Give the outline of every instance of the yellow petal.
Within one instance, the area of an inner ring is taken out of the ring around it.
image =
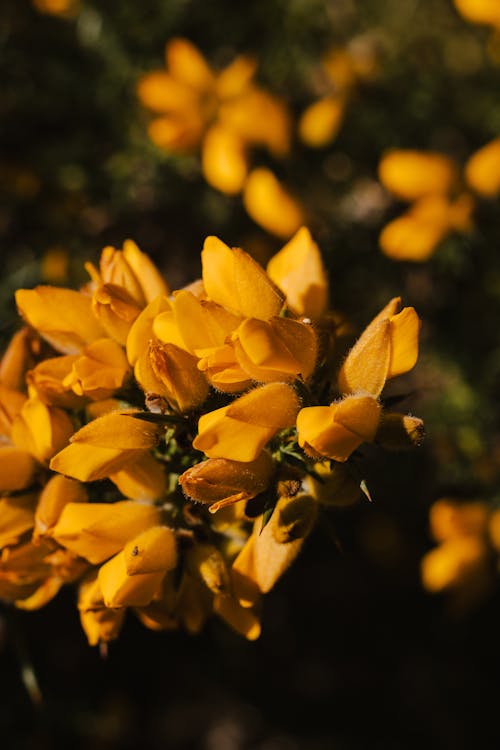
[[[218,95],[222,100],[231,98],[240,94],[245,90],[253,77],[255,73],[257,65],[256,60],[247,56],[240,55],[233,60],[228,66],[221,71],[217,77],[216,86]]]
[[[484,503],[476,502],[463,503],[445,498],[442,498],[432,505],[429,514],[430,529],[435,541],[442,542],[456,537],[469,536],[483,536],[487,530],[490,514],[488,506]]]
[[[23,599],[19,599],[15,601],[15,606],[19,609],[30,611],[38,609],[44,606],[56,596],[64,582],[63,580],[56,576],[51,576],[46,579],[36,590],[31,596]]]
[[[81,293],[67,289],[47,286],[39,286],[32,290],[21,289],[16,292],[16,302],[19,310],[24,319],[32,326],[58,351],[68,354],[74,354],[80,352],[85,345],[103,336],[103,329],[93,313],[91,298]]]
[[[17,544],[21,537],[33,527],[34,519],[34,509],[36,502],[36,495],[32,494],[25,494],[14,497],[0,497],[0,549],[9,546]]]
[[[23,406],[27,399],[23,393],[7,388],[0,384],[0,435],[10,437],[13,422],[16,417],[21,411]]]
[[[66,378],[70,375],[73,365],[79,359],[77,354],[49,358],[42,361],[26,374],[26,383],[30,386],[30,390],[35,391],[40,399],[46,404],[68,409],[82,407],[82,398],[72,391],[70,383],[65,383]]]
[[[145,453],[138,459],[127,465],[118,472],[110,474],[109,478],[118,488],[125,497],[142,502],[152,502],[160,498],[165,494],[167,485],[167,477],[164,470],[164,466],[151,455],[149,453]]]
[[[148,125],[148,132],[149,136],[156,146],[167,151],[184,153],[188,153],[196,147],[202,138],[203,130],[203,122],[197,111],[188,110],[181,115],[166,115],[162,117],[156,118]]]
[[[236,357],[241,367],[250,378],[258,382],[291,381],[300,378],[306,381],[312,373],[316,363],[318,347],[315,331],[311,326],[289,318],[276,317],[266,322],[252,318],[246,319],[233,335],[233,340]]]
[[[167,68],[174,79],[195,90],[202,92],[210,89],[214,86],[215,82],[213,73],[202,54],[189,40],[182,38],[176,38],[169,40],[166,46],[166,60]]]
[[[459,586],[463,586],[471,582],[477,583],[477,579],[484,578],[488,568],[488,548],[481,537],[471,536],[466,536],[449,539],[436,548],[427,553],[422,560],[421,567],[422,581],[424,588],[433,593]]]
[[[13,446],[5,445],[0,445],[0,492],[9,492],[23,489],[29,486],[33,479],[36,469],[36,462],[31,454],[24,450]]]
[[[283,157],[288,153],[290,145],[290,115],[284,102],[255,85],[250,85],[240,95],[221,102],[218,115],[220,123],[247,144],[253,145],[264,146],[276,157]]]
[[[154,447],[161,433],[161,429],[157,426],[139,419],[132,418],[131,413],[121,413],[111,412],[89,423],[74,434],[69,445],[51,460],[51,469],[86,482],[104,478],[122,469],[131,462]]]
[[[457,170],[454,161],[441,153],[409,150],[396,150],[388,151],[379,164],[379,177],[383,185],[397,197],[403,200],[412,201],[431,193],[446,193],[451,190],[457,178]]]
[[[74,431],[73,423],[65,411],[55,407],[48,407],[34,396],[25,402],[20,413],[15,419],[12,426],[12,440],[18,447],[30,452],[40,463],[45,463],[67,444]]]
[[[500,138],[496,138],[474,153],[469,159],[465,167],[465,175],[468,185],[479,194],[485,197],[493,197],[500,192]],[[500,22],[500,10],[498,13]]]
[[[147,350],[150,338],[153,338],[153,325],[155,321],[163,312],[167,312],[171,310],[171,306],[166,296],[159,296],[146,306],[132,324],[127,338],[126,347],[128,360],[131,365],[135,365],[139,356]]]
[[[144,294],[140,283],[136,275],[128,262],[124,252],[117,250],[114,247],[108,246],[102,250],[100,260],[100,267],[99,284],[106,284],[110,283],[123,288],[133,299],[139,306],[143,307],[146,302]],[[91,276],[95,275],[91,272]]]
[[[264,321],[279,314],[283,305],[284,297],[259,264],[240,248],[231,249],[216,237],[208,237],[205,241],[202,253],[203,279],[207,296],[215,302],[245,317],[255,317]]]
[[[236,600],[229,596],[219,595],[214,598],[214,612],[220,616],[224,621],[238,633],[242,635],[251,641],[258,639],[261,633],[261,628],[259,619],[253,611],[247,608],[242,607]]]
[[[119,501],[114,503],[75,503],[71,502],[66,504],[52,533],[52,537],[63,547],[84,558],[93,564],[98,564],[115,554],[140,533],[160,523],[160,512],[156,507],[131,501]]]
[[[123,244],[123,254],[127,262],[134,273],[140,284],[146,303],[149,304],[161,295],[168,295],[170,292],[169,287],[161,275],[158,269],[146,253],[142,252],[133,240],[127,239]]]
[[[181,412],[189,412],[199,407],[208,396],[209,386],[203,373],[197,368],[197,359],[187,352],[173,344],[163,344],[151,342],[149,352],[149,358],[153,372],[161,389],[154,391],[166,399],[171,406]]]
[[[497,0],[453,0],[458,11],[469,21],[479,24],[488,24],[500,28],[500,9]]]
[[[213,594],[225,594],[229,593],[231,588],[229,572],[224,559],[220,552],[214,545],[210,544],[196,543],[186,552],[186,565],[193,576],[198,576]]]
[[[389,319],[380,320],[376,318],[366,329],[350,351],[339,373],[338,382],[340,391],[345,394],[353,393],[357,391],[365,391],[377,397],[383,389],[388,374],[391,355],[391,325]]]
[[[391,378],[404,373],[412,369],[416,363],[418,358],[418,339],[420,328],[420,320],[414,308],[412,307],[405,307],[401,312],[396,315],[391,316],[389,333],[390,337],[390,360],[387,375],[387,379]]]
[[[328,306],[328,281],[326,273],[318,246],[313,240],[309,231],[306,227],[302,227],[282,249],[272,257],[267,266],[267,272],[269,276],[286,295],[288,305],[297,313],[314,319],[319,318],[325,313]]]
[[[24,380],[26,371],[33,366],[33,357],[30,344],[32,335],[28,328],[23,328],[15,333],[12,337],[0,360],[0,384],[6,388],[14,390],[22,390],[24,386]]]
[[[126,378],[130,373],[128,362],[122,347],[112,339],[99,339],[83,349],[82,355],[73,361],[70,373],[64,379],[63,384],[72,388],[73,392],[79,396],[85,396],[95,400],[102,400],[109,397],[122,387]]]
[[[346,107],[346,98],[342,95],[333,97],[329,96],[319,100],[308,107],[303,113],[299,122],[299,135],[302,141],[308,146],[314,148],[321,148],[331,142],[337,135],[343,123]]]
[[[205,178],[210,185],[218,190],[229,195],[238,194],[242,190],[247,174],[248,164],[244,144],[241,138],[230,129],[215,124],[206,133],[203,141],[202,154],[202,170]]]
[[[165,572],[176,567],[177,563],[177,551],[175,534],[173,530],[165,526],[158,525],[150,528],[140,534],[128,542],[123,550],[127,575],[131,576],[154,573]]]
[[[137,94],[142,104],[153,111],[158,113],[171,112],[181,112],[185,109],[195,106],[196,100],[196,94],[180,81],[176,80],[166,72],[157,70],[143,75],[139,80],[137,86]]]
[[[50,535],[58,521],[64,507],[69,503],[80,503],[87,502],[88,498],[87,492],[83,485],[72,479],[59,475],[54,475],[47,483],[42,492],[36,509],[34,521],[34,540],[38,539],[46,535]]]
[[[382,251],[387,256],[396,260],[424,262],[431,256],[449,231],[447,224],[419,220],[409,212],[395,219],[385,226],[379,237],[379,244]]]
[[[297,231],[304,222],[304,212],[298,201],[284,188],[271,171],[266,168],[257,168],[250,173],[246,182],[243,195],[243,199],[246,210],[252,219],[259,225],[271,233],[286,240]]]
[[[282,383],[271,383],[255,389],[236,400],[230,405],[203,415],[199,421],[199,433],[192,446],[204,452],[211,458],[228,458],[233,460],[247,462],[255,460],[264,446],[279,430],[293,425],[299,408],[299,401],[293,389]]]
[[[165,572],[159,572],[129,576],[127,572],[125,554],[120,552],[99,568],[98,578],[106,607],[117,608],[132,606],[147,606],[160,590]]]
[[[368,396],[354,396],[347,397],[342,400],[327,407],[307,407],[301,410],[297,418],[297,426],[299,445],[307,452],[316,457],[327,457],[336,461],[346,461],[354,450],[363,443],[373,441],[378,427],[380,416],[380,406],[374,397]]]
[[[122,287],[109,283],[98,288],[94,293],[92,304],[92,308],[97,318],[108,335],[115,339],[120,344],[125,345],[131,326],[140,313],[141,308],[130,294]]]

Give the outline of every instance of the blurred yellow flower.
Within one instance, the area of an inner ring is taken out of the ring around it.
[[[284,103],[254,83],[256,62],[241,55],[220,72],[215,72],[208,64],[198,49],[186,39],[174,38],[166,44],[166,71],[156,71],[143,75],[138,83],[137,92],[142,104],[158,115],[150,124],[149,135],[156,145],[170,152],[185,152],[201,148],[203,173],[210,185],[225,193],[236,194],[242,190],[248,171],[248,150],[254,146],[263,146],[274,156],[281,157],[288,153],[290,140],[290,117]]]

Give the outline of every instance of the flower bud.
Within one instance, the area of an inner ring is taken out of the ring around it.
[[[375,439],[384,448],[390,450],[401,450],[408,449],[418,446],[422,443],[425,433],[424,424],[422,420],[413,416],[394,413],[381,414],[382,415]]]

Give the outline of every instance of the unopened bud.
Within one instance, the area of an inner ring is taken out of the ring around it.
[[[421,419],[409,415],[405,415],[397,413],[382,414],[382,416],[376,436],[376,441],[385,448],[389,450],[402,450],[412,448],[421,444],[425,435],[424,423]]]
[[[210,505],[210,511],[214,512],[220,508],[242,500],[249,500],[266,489],[274,471],[274,463],[270,454],[263,450],[255,460],[248,462],[241,462],[223,458],[211,458],[190,468],[178,478],[185,494],[192,499]]]
[[[277,515],[276,523],[272,526],[273,536],[278,543],[288,543],[298,539],[304,539],[311,531],[317,516],[317,503],[314,498],[310,495],[302,493],[293,497],[282,497],[279,501],[274,511]]]
[[[215,546],[208,544],[196,544],[191,548],[187,554],[187,560],[188,566],[194,575],[198,575],[209,589],[215,594],[221,594],[229,592],[230,586],[230,579],[226,564],[220,552]]]

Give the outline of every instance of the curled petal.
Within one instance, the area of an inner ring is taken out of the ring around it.
[[[297,231],[304,222],[304,212],[298,201],[284,188],[271,171],[266,168],[257,168],[250,173],[245,185],[243,197],[245,208],[252,219],[266,230],[283,239],[287,239]]]

